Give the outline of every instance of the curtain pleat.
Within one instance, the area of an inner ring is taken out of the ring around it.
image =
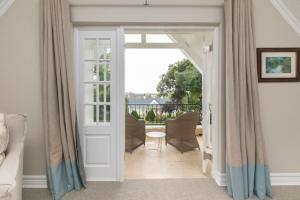
[[[260,109],[258,91],[255,38],[252,14],[252,0],[225,0],[225,23],[226,63],[226,147],[227,177],[228,193],[236,200],[243,200],[251,197],[256,194],[260,200],[265,199],[266,195],[271,197],[271,188],[269,170],[267,162],[261,126]]]
[[[85,177],[78,133],[76,114],[74,66],[72,60],[73,45],[72,44],[72,27],[70,19],[70,9],[68,0],[42,0],[41,9],[41,61],[42,93],[43,115],[43,124],[45,133],[48,187],[52,194],[54,200],[58,200],[62,198],[65,193],[75,189],[78,190],[85,186]]]

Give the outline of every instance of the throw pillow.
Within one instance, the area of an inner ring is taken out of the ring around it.
[[[2,113],[0,113],[0,154],[5,153],[5,152],[7,149],[7,148],[9,141],[9,133],[8,129],[5,124],[5,115]]]
[[[0,166],[1,166],[5,158],[5,154],[3,153],[1,154],[0,155]]]

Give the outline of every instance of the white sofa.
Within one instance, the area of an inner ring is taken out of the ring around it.
[[[6,153],[6,157],[4,161],[0,167],[0,200],[21,200],[22,198],[23,161],[23,155],[24,143],[26,128],[26,117],[22,115],[17,115],[7,114],[6,117],[6,123],[8,127],[10,136],[8,148]]]

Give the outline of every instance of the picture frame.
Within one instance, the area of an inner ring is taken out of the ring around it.
[[[258,82],[300,82],[300,48],[257,48],[257,62]]]

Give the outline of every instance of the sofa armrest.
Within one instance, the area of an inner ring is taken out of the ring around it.
[[[23,164],[23,159],[24,141],[26,129],[26,117],[22,115],[17,115],[9,114],[5,116],[6,118],[6,124],[9,130],[10,137],[9,144],[6,154],[6,157],[0,168],[0,200],[4,199],[9,200],[21,199],[22,184]]]

